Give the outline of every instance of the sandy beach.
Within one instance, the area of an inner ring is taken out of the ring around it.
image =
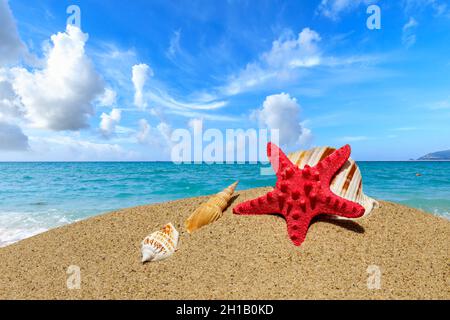
[[[368,217],[355,221],[318,219],[311,226],[306,239],[301,247],[295,247],[287,237],[285,220],[278,216],[237,216],[232,214],[233,205],[265,193],[270,188],[260,188],[237,193],[234,201],[220,220],[190,235],[184,230],[184,221],[195,208],[208,197],[194,198],[121,210],[95,217],[49,231],[0,249],[0,299],[450,299],[450,274],[449,255],[450,221],[407,207],[385,202]],[[145,236],[168,222],[172,222],[180,232],[179,250],[167,260],[143,265],[140,261],[140,243]],[[70,265],[79,266],[81,271],[81,288],[69,290],[66,284],[68,277],[67,270]],[[380,270],[381,280],[379,289],[367,288],[373,273],[373,268]]]

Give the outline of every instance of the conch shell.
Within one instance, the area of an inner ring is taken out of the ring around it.
[[[363,206],[365,210],[364,216],[367,216],[375,208],[379,207],[379,203],[374,199],[364,194],[362,184],[362,175],[356,163],[353,159],[349,158],[336,175],[331,182],[330,188],[332,192],[341,197],[351,201],[356,202]],[[331,147],[318,147],[308,150],[302,150],[289,154],[288,158],[301,169],[307,164],[310,166],[314,166],[329,155],[333,153],[336,149]]]
[[[239,181],[236,182],[210,198],[209,200],[196,209],[186,221],[185,226],[188,232],[191,233],[205,225],[209,224],[219,219],[223,214],[223,210],[225,210],[228,205],[228,203],[232,196]]]
[[[171,223],[167,223],[162,229],[151,234],[145,238],[142,242],[141,253],[142,251],[142,263],[152,261],[156,261],[161,260],[167,258],[172,255],[175,251],[178,243],[179,233]]]

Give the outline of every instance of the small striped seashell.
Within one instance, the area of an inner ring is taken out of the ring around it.
[[[223,215],[223,211],[226,209],[238,183],[238,180],[236,182],[210,198],[209,200],[196,209],[186,221],[185,226],[188,232],[191,233],[205,225],[209,224],[219,219]]]
[[[167,258],[172,255],[175,251],[178,243],[179,233],[171,223],[167,223],[162,229],[151,234],[145,238],[142,242],[141,250],[142,254],[142,263],[152,261],[156,261],[161,260]]]
[[[349,158],[331,182],[330,190],[341,197],[351,201],[356,202],[363,206],[365,210],[364,216],[367,216],[375,208],[379,207],[379,203],[374,199],[368,196],[363,193],[362,176],[359,168],[353,159]],[[292,162],[302,169],[307,164],[310,166],[314,166],[319,162],[334,152],[337,149],[330,147],[317,147],[309,150],[302,150],[289,154],[288,157]]]

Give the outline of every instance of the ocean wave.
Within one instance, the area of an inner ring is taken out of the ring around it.
[[[8,211],[0,212],[0,247],[6,246],[26,238],[28,238],[53,228],[67,224],[77,220],[63,213],[53,209],[53,210],[38,212],[14,212]]]
[[[0,247],[3,247],[14,243],[19,241],[47,231],[49,229],[43,228],[34,228],[30,229],[22,228],[10,228],[6,227],[6,228],[2,226],[1,228],[0,226]]]
[[[442,217],[447,219],[450,220],[450,212],[437,209],[434,209],[433,212],[434,215]]]
[[[393,200],[392,201],[418,209],[444,218],[450,219],[449,209],[450,207],[450,200],[446,199],[437,198],[433,199],[425,198],[416,197],[403,200],[399,201]]]

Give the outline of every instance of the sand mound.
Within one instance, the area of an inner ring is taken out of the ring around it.
[[[287,235],[284,219],[277,216],[234,216],[230,210],[235,204],[263,194],[268,188],[262,188],[242,192],[219,221],[189,236],[184,229],[184,220],[205,198],[195,198],[117,211],[53,230],[0,249],[0,298],[74,299],[78,298],[161,299],[244,299],[377,298],[432,298],[449,299],[449,250],[450,222],[416,210],[385,202],[371,215],[356,222],[318,219],[311,227],[302,247],[294,247]],[[180,230],[180,248],[169,260],[141,265],[140,260],[140,242],[146,235],[170,221]],[[81,289],[69,290],[66,285],[68,277],[67,270],[72,264],[81,268]],[[369,289],[367,284],[376,285],[374,278],[377,269],[381,272],[381,289]]]

